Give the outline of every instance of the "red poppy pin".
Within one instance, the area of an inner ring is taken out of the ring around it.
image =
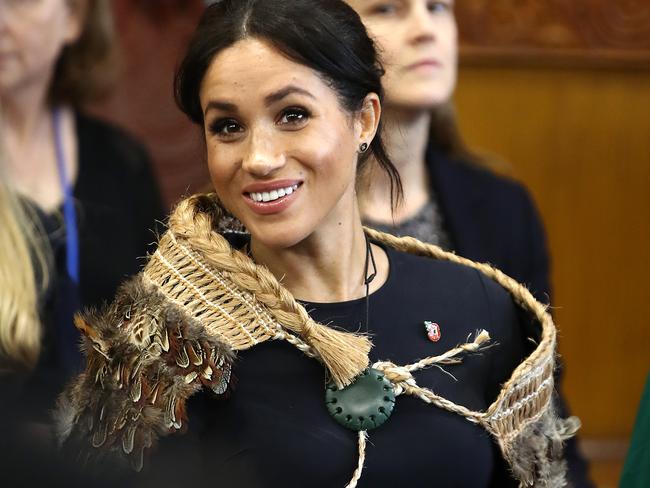
[[[438,342],[440,340],[441,336],[440,326],[436,322],[426,321],[424,323],[427,335],[430,341],[434,342]]]

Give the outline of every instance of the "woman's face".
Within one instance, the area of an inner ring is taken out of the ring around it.
[[[356,208],[355,185],[357,150],[361,142],[371,142],[377,124],[366,124],[364,116],[349,113],[341,107],[336,93],[314,70],[290,60],[264,42],[254,39],[245,39],[222,51],[213,60],[201,84],[200,99],[203,112],[208,163],[213,184],[221,201],[249,230],[253,238],[269,247],[286,248],[298,244],[318,230],[336,227],[340,222],[353,216]]]
[[[453,11],[453,0],[434,1],[430,0],[346,0],[359,13],[370,34],[377,42],[386,72],[383,82],[386,94],[385,105],[391,108],[413,110],[430,109],[446,102],[451,98],[456,83],[457,69],[457,29]]]
[[[64,46],[75,41],[80,33],[82,21],[79,8],[72,8],[69,0],[0,0],[0,95],[38,83],[48,82],[58,58]]]

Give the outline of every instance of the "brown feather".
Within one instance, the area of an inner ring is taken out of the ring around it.
[[[72,449],[97,463],[109,457],[122,457],[136,470],[142,469],[145,450],[153,445],[159,436],[186,429],[187,421],[186,400],[204,385],[216,392],[226,391],[233,354],[229,347],[207,333],[203,326],[176,307],[170,304],[139,275],[122,286],[114,302],[97,311],[89,311],[75,317],[75,324],[86,338],[81,346],[87,358],[86,369],[67,388],[61,396],[57,414],[59,439]]]

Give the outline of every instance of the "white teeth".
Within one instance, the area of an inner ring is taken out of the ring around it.
[[[255,192],[249,193],[249,197],[256,202],[267,202],[276,200],[285,196],[290,195],[298,188],[297,184],[288,187],[270,191],[271,192]]]

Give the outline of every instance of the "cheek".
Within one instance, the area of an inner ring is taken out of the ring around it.
[[[458,54],[458,34],[457,27],[455,21],[451,21],[450,25],[447,28],[444,35],[441,39],[444,43],[444,50],[449,60],[454,62],[456,65]]]
[[[213,146],[207,146],[207,154],[208,168],[213,186],[219,196],[224,202],[230,199],[228,194],[228,190],[234,187],[230,184],[235,176],[235,168],[233,152],[232,150],[220,148],[218,150]]]
[[[48,14],[44,14],[23,20],[16,24],[15,36],[22,62],[22,66],[24,71],[23,75],[27,77],[47,72],[53,68],[65,44],[65,33],[64,20],[62,14]]]
[[[447,57],[445,64],[447,67],[447,79],[450,86],[450,90],[453,91],[456,85],[458,66],[458,54],[457,31],[454,23],[453,29],[450,30],[448,40],[444,47],[445,56]]]
[[[341,185],[346,183],[354,172],[354,160],[356,152],[356,145],[351,136],[351,129],[347,120],[341,120],[338,124],[334,124],[319,131],[318,137],[311,137],[299,146],[303,154],[297,156],[310,166],[312,171],[321,175],[329,182]]]

